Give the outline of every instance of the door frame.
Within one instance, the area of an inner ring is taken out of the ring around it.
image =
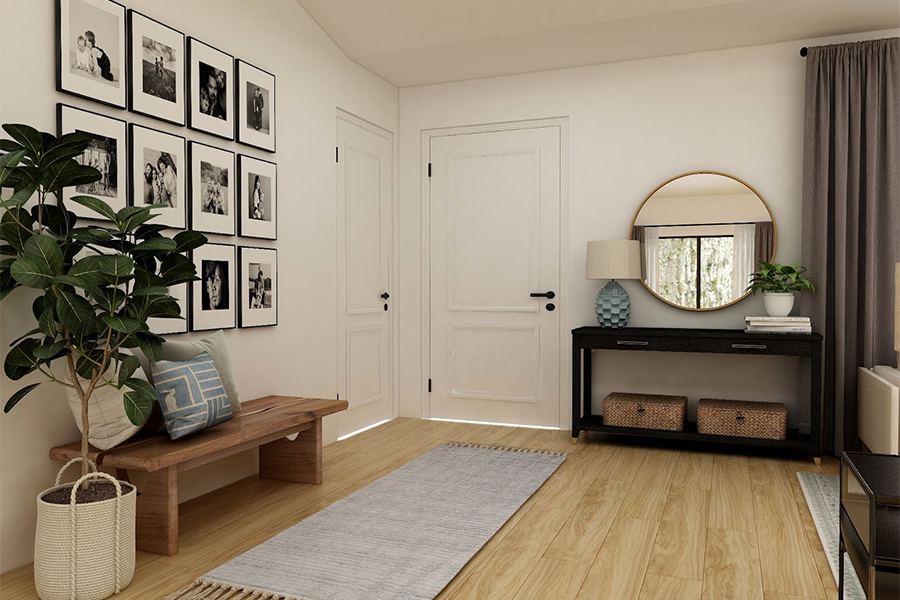
[[[568,282],[569,200],[568,196],[569,180],[569,116],[554,117],[429,129],[421,130],[421,161],[420,170],[422,183],[421,192],[422,201],[421,222],[422,287],[421,396],[421,408],[422,418],[432,418],[431,395],[428,389],[428,381],[431,375],[431,179],[428,174],[428,167],[431,161],[431,141],[435,138],[461,135],[554,127],[560,128],[560,216],[559,259],[560,293],[565,301],[557,303],[560,321],[559,352],[560,361],[559,394],[559,428],[564,428],[571,420],[571,386],[567,374],[570,368],[568,313]]]
[[[390,419],[396,418],[399,413],[399,320],[396,313],[399,302],[398,276],[399,270],[399,165],[398,147],[395,141],[395,133],[337,106],[335,125],[335,147],[338,148],[338,121],[343,121],[361,128],[387,140],[389,144],[392,163],[392,183],[388,243],[389,259],[388,287],[394,301],[388,314],[390,338],[389,342],[390,404]],[[337,322],[336,337],[338,357],[340,345],[344,343],[344,316],[341,312],[340,299],[336,304]],[[335,369],[336,397],[339,397],[340,386],[338,361],[335,360]],[[335,207],[335,240],[337,245],[338,235],[338,228],[342,226],[337,217],[339,208],[336,200]],[[336,158],[335,167],[335,196],[337,193],[337,183],[338,167]],[[339,272],[335,282],[335,292],[339,291]]]

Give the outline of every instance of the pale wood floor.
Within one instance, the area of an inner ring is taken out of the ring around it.
[[[565,463],[470,562],[439,596],[439,600],[757,600],[836,599],[835,583],[794,473],[799,471],[837,473],[837,460],[830,459],[817,468],[811,460],[772,458],[637,445],[583,433],[578,446],[570,446],[570,432],[399,419],[325,448],[325,483],[319,487],[250,478],[181,505],[181,551],[171,558],[139,552],[135,580],[116,600],[161,597],[443,442],[453,440],[572,451]],[[30,566],[0,576],[0,596],[5,600],[35,599]]]

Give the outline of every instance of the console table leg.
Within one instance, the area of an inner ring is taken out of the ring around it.
[[[138,550],[170,556],[178,553],[178,511],[177,468],[170,467],[148,473],[147,482],[143,489],[139,492],[136,509],[136,546]]]
[[[817,466],[821,466],[821,457],[817,456],[815,457],[813,457],[814,464]]]
[[[322,484],[322,421],[320,417],[307,429],[300,432],[294,442],[284,438],[259,446],[259,476],[263,478],[310,484]]]
[[[572,445],[576,445],[578,441],[578,435],[574,435],[573,433],[573,436],[571,440],[571,443]]]

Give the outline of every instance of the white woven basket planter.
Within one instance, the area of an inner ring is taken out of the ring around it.
[[[91,463],[94,472],[78,480],[74,486],[71,503],[64,505],[47,503],[41,499],[45,494],[61,487],[60,478],[67,467],[81,459],[72,459],[59,473],[55,486],[40,493],[37,498],[37,524],[35,538],[34,576],[36,590],[41,600],[102,600],[117,593],[131,582],[135,567],[135,534],[136,490],[133,486],[124,488],[113,476],[96,472],[96,467]],[[87,504],[74,504],[74,492],[84,479],[105,479],[116,485],[117,498]]]

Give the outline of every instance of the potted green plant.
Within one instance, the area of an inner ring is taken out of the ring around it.
[[[91,138],[80,132],[57,137],[24,125],[2,125],[11,139],[0,140],[0,187],[13,192],[0,202],[3,212],[0,223],[0,301],[21,287],[16,296],[31,295],[34,327],[12,343],[3,363],[6,375],[15,382],[33,374],[41,377],[18,390],[4,404],[7,413],[37,387],[47,382],[75,392],[80,402],[81,456],[82,477],[74,484],[53,487],[38,496],[38,521],[35,542],[35,585],[42,600],[101,600],[128,585],[134,570],[134,542],[135,488],[104,474],[89,473],[89,406],[97,394],[108,388],[120,390],[125,412],[134,425],[147,420],[156,396],[153,386],[136,374],[140,361],[131,351],[138,347],[150,361],[160,360],[165,339],[149,331],[148,318],[181,318],[177,300],[168,293],[169,286],[197,280],[193,263],[183,254],[206,243],[205,236],[188,230],[166,238],[163,226],[152,224],[152,207],[136,206],[114,211],[104,201],[88,196],[75,196],[70,200],[90,209],[109,224],[81,224],[63,201],[63,189],[89,184],[102,178],[98,170],[78,163]]]
[[[745,289],[754,293],[762,290],[766,312],[769,316],[778,317],[788,316],[792,310],[795,299],[794,292],[801,292],[805,290],[815,291],[815,287],[804,275],[808,270],[799,264],[785,265],[763,261],[758,261],[759,270],[751,274],[750,285]]]

